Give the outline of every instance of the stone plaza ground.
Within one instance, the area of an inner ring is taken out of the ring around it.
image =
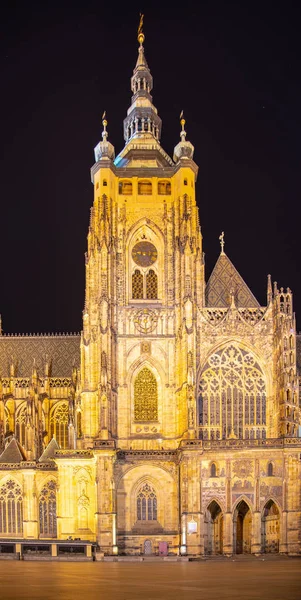
[[[102,600],[222,600],[226,599],[237,600],[301,600],[301,558],[273,556],[261,558],[240,556],[229,559],[220,558],[203,560],[197,562],[175,563],[152,562],[146,563],[74,563],[28,562],[3,561],[0,564],[0,600],[16,600],[77,600],[81,599],[93,600],[97,598]]]

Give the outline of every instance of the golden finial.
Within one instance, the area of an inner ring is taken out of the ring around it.
[[[142,30],[143,30],[143,26],[144,14],[140,13],[140,18],[137,35],[138,42],[142,45],[145,39],[145,37]]]
[[[108,135],[106,128],[108,123],[106,119],[106,111],[104,111],[102,117],[102,121],[103,129],[102,136],[104,140],[106,140]]]
[[[184,131],[184,128],[186,121],[184,118],[184,114],[183,109],[180,114],[180,123],[182,127],[182,131]]]
[[[102,123],[105,128],[107,125],[106,115],[106,111],[104,111],[102,117]]]
[[[186,138],[186,132],[184,128],[186,121],[184,118],[184,114],[183,109],[180,114],[180,119],[181,129],[182,127],[180,134],[181,141],[184,142]]]
[[[219,239],[221,247],[221,254],[224,254],[224,247],[225,243],[224,238],[224,233],[223,231],[219,237]]]

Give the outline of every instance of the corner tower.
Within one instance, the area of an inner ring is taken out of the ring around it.
[[[182,117],[180,138],[172,160],[160,145],[161,121],[151,95],[153,80],[144,53],[144,33],[138,32],[138,57],[131,80],[132,98],[124,123],[125,146],[115,159],[114,148],[108,140],[107,122],[104,115],[102,140],[95,148],[95,163],[91,170],[94,198],[88,237],[88,250],[86,256],[86,296],[83,320],[81,381],[83,389],[79,409],[82,416],[82,447],[105,440],[118,440],[118,448],[147,449],[176,448],[183,437],[195,436],[196,420],[195,396],[196,350],[196,312],[204,305],[204,281],[201,234],[195,196],[195,185],[198,169],[193,159],[193,145],[186,140],[185,121]]]

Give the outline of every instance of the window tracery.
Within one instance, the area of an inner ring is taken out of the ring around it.
[[[55,481],[49,481],[43,488],[40,494],[39,499],[39,522],[40,534],[46,536],[53,537],[57,537],[57,526],[56,503],[56,485]]]
[[[153,373],[147,367],[143,367],[137,376],[134,382],[134,417],[135,421],[153,421],[158,419],[158,390],[157,381]]]
[[[157,497],[155,492],[152,486],[147,483],[145,483],[138,492],[137,497],[137,521],[150,521],[157,520]]]
[[[266,438],[266,386],[263,373],[253,354],[235,345],[231,345],[212,354],[204,368],[199,385],[199,400],[200,436],[204,439],[224,439],[229,437],[240,438]]]
[[[0,534],[22,534],[23,528],[23,504],[22,491],[18,483],[11,479],[9,479],[5,484],[1,486],[0,493]]]
[[[58,402],[53,409],[51,414],[50,425],[50,436],[55,438],[61,449],[66,449],[68,446],[68,429],[69,413],[68,406],[66,402]]]

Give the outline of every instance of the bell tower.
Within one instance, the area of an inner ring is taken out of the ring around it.
[[[91,170],[94,193],[94,202],[91,213],[86,260],[86,291],[81,348],[81,371],[82,391],[80,408],[83,437],[81,443],[83,447],[106,440],[115,440],[120,449],[175,449],[183,437],[194,437],[196,426],[195,390],[197,350],[197,314],[204,302],[204,268],[202,254],[202,242],[195,196],[195,185],[198,169],[193,159],[194,147],[186,138],[185,121],[182,112],[180,139],[174,150],[173,160],[163,149],[160,142],[162,125],[151,95],[153,80],[145,57],[144,44],[145,37],[140,26],[138,33],[138,57],[131,81],[132,99],[124,123],[125,146],[116,158],[112,144],[108,140],[107,121],[104,113],[102,140],[95,148],[95,163]]]

